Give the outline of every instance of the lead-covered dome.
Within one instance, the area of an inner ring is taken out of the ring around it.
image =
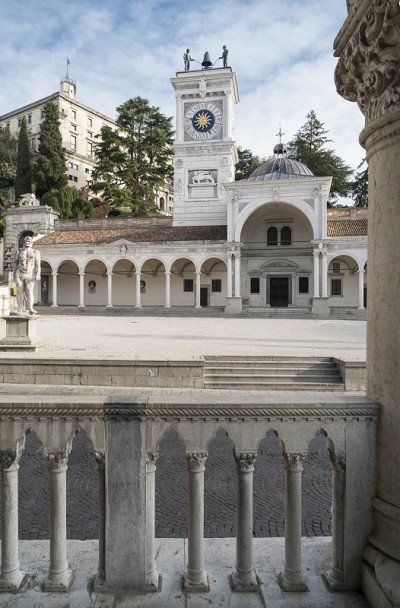
[[[310,177],[314,175],[307,166],[300,162],[288,157],[286,147],[281,142],[274,147],[274,156],[270,157],[254,170],[248,178],[240,181],[255,182],[289,179],[298,179]]]

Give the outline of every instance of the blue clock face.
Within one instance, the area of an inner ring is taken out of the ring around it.
[[[210,110],[206,109],[201,109],[194,114],[192,118],[192,125],[195,130],[200,133],[206,133],[210,131],[213,127],[215,123],[215,116]]]

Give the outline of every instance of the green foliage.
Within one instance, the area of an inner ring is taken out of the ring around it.
[[[60,190],[54,189],[44,194],[41,199],[41,204],[50,206],[56,211],[60,212],[60,219],[76,219],[93,218],[93,204],[85,192],[80,191],[75,188],[68,186]]]
[[[17,148],[17,139],[11,135],[8,129],[0,128],[0,190],[5,190],[14,186],[15,182],[16,172]],[[8,200],[8,194],[6,196]]]
[[[235,170],[235,180],[239,180],[248,178],[251,174],[264,160],[253,154],[250,149],[243,149],[240,147],[238,147],[238,156],[239,160],[237,164]]]
[[[16,201],[23,194],[32,192],[33,183],[31,162],[29,146],[29,140],[26,117],[23,115],[18,139],[17,154],[16,176],[15,181],[15,193]]]
[[[351,184],[352,190],[352,196],[355,202],[355,207],[368,207],[368,166],[362,168],[365,164],[366,160],[364,159],[360,164],[357,169],[358,169],[354,180]]]
[[[173,172],[171,161],[173,140],[172,119],[164,116],[157,107],[151,106],[148,100],[136,96],[118,107],[117,131],[106,125],[101,131],[101,140],[96,146],[96,166],[93,174],[94,184],[92,188],[95,192],[101,193],[103,199],[112,207],[128,207],[136,215],[155,215],[158,211],[155,202],[156,190],[172,178]]]
[[[51,102],[47,102],[44,107],[45,116],[41,125],[40,134],[40,139],[36,161],[34,168],[34,175],[36,186],[36,193],[40,198],[47,192],[54,190],[61,190],[67,185],[66,166],[65,152],[62,146],[62,138],[59,127],[60,125],[58,109],[56,105]]]
[[[329,201],[331,204],[336,202],[339,197],[347,197],[351,191],[351,183],[350,178],[352,174],[352,169],[332,150],[326,147],[331,141],[327,136],[328,132],[312,110],[307,116],[307,121],[299,130],[292,141],[288,143],[289,151],[289,155],[293,158],[303,163],[312,171],[315,176],[333,176],[331,193]]]

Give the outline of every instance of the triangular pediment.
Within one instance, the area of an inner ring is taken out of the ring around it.
[[[295,263],[289,260],[281,259],[273,259],[266,262],[260,266],[260,270],[265,271],[265,270],[278,269],[283,269],[281,268],[296,270],[298,269],[298,265]]]

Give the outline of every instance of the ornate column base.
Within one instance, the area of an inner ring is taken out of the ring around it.
[[[9,579],[0,579],[0,593],[19,593],[25,591],[28,586],[29,588],[29,582],[32,578],[27,574],[19,571],[14,573]]]
[[[281,589],[286,592],[305,592],[309,591],[308,585],[302,575],[299,577],[294,577],[293,580],[290,579],[285,576],[283,572],[278,575],[278,583]]]
[[[259,592],[259,583],[258,578],[254,569],[251,572],[240,573],[236,570],[230,574],[229,578],[230,584],[232,591],[237,592]]]
[[[45,582],[43,587],[43,591],[50,592],[66,592],[70,588],[73,578],[73,572],[68,568],[60,573],[50,573]]]
[[[346,590],[346,586],[343,580],[336,576],[334,571],[332,569],[320,575],[328,591],[333,592],[342,592]]]
[[[197,584],[190,579],[188,574],[183,575],[182,580],[182,590],[187,593],[205,593],[210,591],[209,577],[207,573],[204,572],[199,575],[196,572],[196,578],[201,581]]]
[[[108,587],[103,577],[97,574],[92,577],[90,584],[90,587],[93,592],[98,593],[114,593],[116,589]],[[141,590],[148,593],[156,593],[162,591],[162,575],[156,573],[151,578],[150,576],[145,585]]]

